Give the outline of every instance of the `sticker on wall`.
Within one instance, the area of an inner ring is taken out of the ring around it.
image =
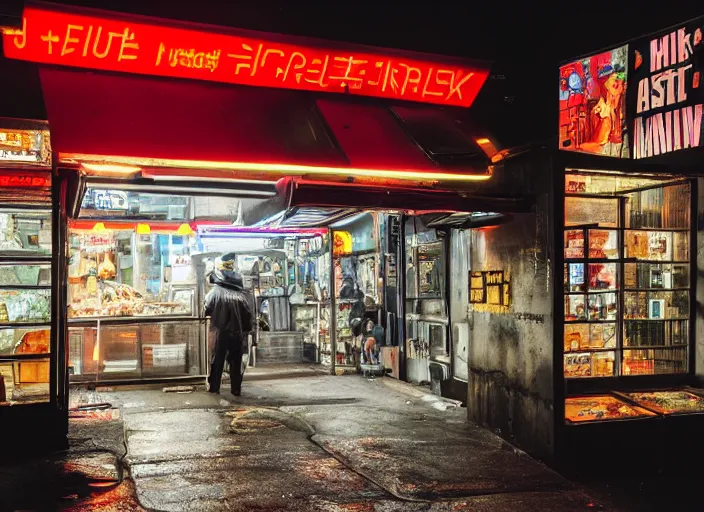
[[[351,233],[343,231],[334,231],[333,238],[333,244],[334,242],[333,251],[333,255],[341,255],[350,254],[352,251],[352,237]]]
[[[488,312],[489,310],[506,311],[510,304],[510,283],[503,270],[488,271],[470,272],[470,302],[476,311],[477,306],[485,305]]]

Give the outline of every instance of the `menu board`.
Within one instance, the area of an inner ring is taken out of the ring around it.
[[[658,416],[655,413],[641,407],[629,405],[624,401],[610,395],[595,395],[591,396],[566,398],[565,403],[565,418],[568,422],[575,423],[579,423],[593,421],[599,421],[618,420]]]
[[[639,404],[653,411],[666,415],[689,413],[704,413],[704,397],[699,396],[686,391],[676,390],[670,391],[637,392],[627,393],[622,393],[622,395]]]

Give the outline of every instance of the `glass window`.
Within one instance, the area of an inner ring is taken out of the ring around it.
[[[0,405],[11,405],[27,403],[49,402],[49,379],[50,364],[49,359],[17,360],[11,361],[0,358],[0,376],[3,380],[4,390],[0,387]]]
[[[689,288],[689,268],[687,264],[669,264],[647,263],[625,263],[625,270],[624,287],[627,289],[662,289],[666,290],[675,289],[685,289]]]
[[[602,176],[598,180],[583,176],[568,176],[566,183],[567,194],[612,193],[623,192],[623,196],[610,198],[566,197],[564,248],[565,259],[564,282],[564,352],[565,378],[622,375],[648,375],[686,372],[689,346],[690,316],[690,189],[688,184],[672,185],[633,192],[624,191],[625,184],[637,188],[651,185],[646,180],[640,185],[632,179],[609,184],[609,180],[622,179],[612,176]],[[625,226],[619,226],[618,218],[625,218]]]
[[[584,263],[570,263],[565,265],[565,283],[566,289],[570,292],[581,292],[585,291]]]
[[[599,227],[618,227],[618,200],[614,198],[596,198],[574,197],[567,197],[565,200],[565,226],[571,226],[596,225]]]
[[[191,209],[192,197],[168,194],[157,194],[134,191],[88,187],[82,201],[79,217],[84,218],[98,218],[111,219],[120,218],[152,220],[178,221],[191,220],[193,216]]]
[[[585,237],[584,230],[565,230],[564,243],[564,255],[565,259],[580,259],[585,257],[584,247]]]
[[[0,324],[44,323],[50,321],[51,310],[50,309],[50,299],[51,291],[48,289],[36,289],[30,290],[18,288],[12,289],[8,288],[0,289]]]
[[[589,249],[588,257],[591,259],[616,259],[619,257],[618,232],[614,230],[598,230],[588,229]]]
[[[433,243],[419,245],[417,250],[418,264],[418,279],[419,297],[438,297],[444,295],[443,289],[444,279],[442,256],[443,254],[443,246],[442,242],[437,242]]]
[[[50,351],[50,329],[46,328],[5,328],[0,330],[0,355],[21,354],[48,354]]]
[[[51,212],[47,211],[0,209],[0,256],[32,256],[47,257],[51,255],[52,232],[51,225]]]
[[[193,237],[170,234],[139,234],[133,230],[106,230],[100,233],[86,232],[71,232],[69,248],[70,254],[68,273],[69,318],[131,316],[178,315],[192,316],[195,312],[196,274],[190,255],[195,243]]]
[[[688,229],[690,225],[690,197],[691,193],[689,184],[655,188],[626,195],[625,216],[626,223],[625,227],[631,229],[648,229],[652,228],[671,229]]]
[[[51,266],[48,264],[4,264],[0,263],[0,286],[45,286],[49,287],[51,284]]]

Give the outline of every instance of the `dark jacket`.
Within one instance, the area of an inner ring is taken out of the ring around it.
[[[215,285],[207,295],[205,299],[205,315],[211,317],[211,328],[218,332],[218,337],[223,336],[230,338],[243,338],[243,335],[253,330],[253,299],[250,293],[244,290],[238,282],[232,282],[228,279],[216,276],[212,276],[211,280]]]

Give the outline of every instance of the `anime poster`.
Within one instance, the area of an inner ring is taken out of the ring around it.
[[[629,157],[629,150],[626,129],[625,94],[627,82],[628,54],[627,45],[561,66],[560,71],[559,100],[559,148],[563,150],[575,151],[615,157]]]

